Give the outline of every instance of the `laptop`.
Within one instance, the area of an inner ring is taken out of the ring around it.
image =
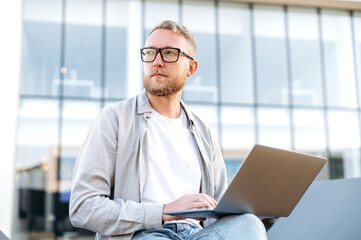
[[[229,215],[238,215],[247,213],[251,213],[261,218],[288,217],[303,195],[326,163],[327,159],[321,157],[284,150],[261,145],[255,145],[252,149],[244,162],[237,172],[224,194],[215,208],[211,209],[204,208],[178,211],[163,212],[167,215],[203,218],[217,218]]]

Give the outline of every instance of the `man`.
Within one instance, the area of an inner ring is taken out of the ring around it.
[[[170,21],[164,21],[152,30],[146,42],[146,47],[141,49],[141,58],[144,63],[144,71],[143,82],[145,90],[137,96],[123,101],[101,110],[93,124],[79,154],[74,171],[73,185],[70,203],[70,218],[74,226],[88,229],[97,233],[96,239],[267,239],[262,222],[256,216],[249,214],[222,218],[217,221],[213,219],[197,219],[169,216],[162,212],[205,207],[215,207],[226,188],[227,180],[224,162],[219,146],[204,123],[188,109],[181,99],[182,90],[187,78],[196,72],[199,63],[195,60],[196,50],[196,43],[191,33],[183,26]]]

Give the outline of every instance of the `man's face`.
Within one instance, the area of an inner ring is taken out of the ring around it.
[[[185,84],[187,76],[189,76],[190,62],[193,61],[186,57],[181,53],[177,62],[169,63],[163,61],[159,53],[158,53],[154,62],[144,62],[143,85],[147,92],[155,96],[169,96],[182,90]],[[188,53],[190,52],[187,41],[184,37],[174,34],[171,30],[158,29],[149,36],[146,42],[146,47],[162,48],[167,47],[173,47],[178,48]]]

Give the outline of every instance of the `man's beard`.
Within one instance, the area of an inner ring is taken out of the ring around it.
[[[173,78],[169,77],[167,74],[163,74],[166,75],[160,79],[155,78],[151,79],[152,74],[156,72],[160,72],[162,74],[164,73],[160,71],[152,71],[151,74],[147,75],[143,74],[143,85],[146,91],[150,94],[156,96],[170,96],[182,90],[185,84],[186,80],[186,76],[178,76]]]

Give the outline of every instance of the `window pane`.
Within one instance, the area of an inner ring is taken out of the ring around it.
[[[238,170],[242,164],[245,158],[245,156],[242,157],[242,158],[235,160],[237,159],[229,159],[225,158],[225,162],[227,174],[227,180],[228,184],[230,184]]]
[[[56,191],[56,175],[53,174],[54,156],[57,156],[58,149],[59,109],[59,102],[56,100],[21,99],[19,107],[18,130],[16,160],[16,183],[17,189],[15,193],[15,202],[14,204],[16,209],[14,217],[13,239],[21,239],[26,236],[31,232],[52,232],[54,223],[47,218],[52,213],[53,205],[51,201],[51,194]]]
[[[359,117],[356,112],[336,111],[328,111],[328,117],[329,139],[331,154],[330,162],[331,178],[342,178],[361,177],[360,151],[360,132],[358,118]]]
[[[61,23],[62,9],[62,1],[58,0],[51,1],[43,0],[24,0],[23,11],[24,20],[23,25],[22,60],[22,68],[20,90],[21,94],[31,95],[52,96],[58,96],[58,86],[60,70]]]
[[[244,4],[226,3],[219,3],[219,22],[220,44],[221,90],[222,92],[221,97],[222,102],[241,103],[254,103],[252,59],[252,51],[250,29],[250,11],[248,6]]]
[[[325,70],[326,76],[327,103],[329,106],[346,107],[356,107],[357,105],[356,96],[355,75],[351,33],[351,23],[349,13],[345,11],[329,10],[322,10],[322,35],[324,47]]]
[[[100,104],[97,102],[75,101],[64,101],[63,106],[63,121],[61,146],[60,180],[59,184],[61,196],[60,196],[62,201],[68,201],[67,197],[69,197],[68,193],[70,192],[71,182],[72,168],[74,164],[80,148],[83,143],[92,123],[100,109]]]
[[[55,100],[42,100],[24,99],[20,101],[19,112],[19,123],[18,146],[19,150],[18,155],[17,165],[22,166],[30,166],[39,164],[48,160],[49,151],[51,147],[57,148],[58,140],[58,121],[59,103]]]
[[[129,54],[127,56],[127,72],[129,73],[127,76],[127,97],[131,97],[137,95],[141,91],[142,87],[142,63],[140,58],[139,49],[144,45],[143,32],[144,34],[143,23],[143,4],[142,0],[133,0],[131,1],[127,1],[128,5],[128,20],[127,37],[127,50]]]
[[[179,20],[179,8],[178,1],[176,0],[146,0],[145,3],[145,27],[146,31],[145,35],[148,36],[149,33],[156,25],[165,20],[170,20],[178,22]]]
[[[127,42],[128,34],[127,28],[128,22],[128,5],[126,1],[112,0],[108,0],[106,3],[106,41],[105,77],[105,98],[125,98],[127,95],[127,87],[128,64],[127,60],[128,48],[128,40]]]
[[[325,152],[326,148],[326,142],[324,121],[323,112],[318,110],[310,110],[296,109],[293,113],[294,122],[295,140],[295,149],[305,152],[313,152],[317,153],[321,152],[321,153]]]
[[[316,9],[293,8],[289,8],[289,24],[290,46],[291,60],[292,82],[292,91],[293,103],[294,105],[315,106],[323,106],[323,93],[321,67],[318,21],[318,17]]]
[[[76,101],[64,101],[63,108],[63,116],[62,139],[61,145],[62,143],[63,148],[70,147],[80,147],[82,144],[90,128],[91,124],[99,111],[100,107],[100,103],[96,102]]]
[[[252,108],[228,107],[222,107],[221,117],[222,125],[222,131],[221,135],[222,139],[222,150],[227,170],[228,182],[229,184],[232,179],[252,147],[255,143],[255,139],[254,112]]]
[[[361,106],[361,61],[361,12],[355,12],[354,15],[354,30],[353,28],[355,35],[355,53],[354,53],[356,57],[356,68],[358,80],[358,88],[359,102],[359,106]]]
[[[112,105],[118,102],[119,101],[107,101],[104,103],[104,107],[107,107]]]
[[[284,13],[282,6],[269,6],[255,5],[254,12],[254,25],[255,37],[257,80],[257,98],[259,103],[272,104],[281,104],[286,105],[289,103],[286,54]]]
[[[102,0],[73,0],[71,1],[67,1],[66,8],[66,13],[65,20],[66,24],[65,37],[65,66],[68,70],[64,75],[63,85],[64,89],[64,96],[76,96],[97,98],[101,97],[101,59],[102,19]]]
[[[199,63],[198,70],[192,77],[188,78],[183,94],[183,98],[189,101],[216,102],[218,101],[217,82],[216,50],[215,35],[215,7],[213,2],[195,1],[185,0],[183,7],[183,22],[195,36],[197,43],[197,59]],[[199,21],[199,16],[202,16],[202,21]]]
[[[259,133],[259,143],[265,145],[282,148],[289,149],[291,148],[290,123],[289,118],[289,109],[267,108],[259,108],[258,111]]]
[[[231,152],[244,151],[250,149],[255,143],[254,110],[250,108],[228,107],[222,107],[221,117],[222,125],[222,147],[224,151]]]
[[[211,130],[214,137],[215,136],[218,140],[218,118],[217,107],[202,105],[192,105],[188,104],[189,107],[191,111],[199,117],[200,117],[202,121],[206,123]]]
[[[63,101],[62,121],[60,154],[55,155],[53,156],[55,164],[53,164],[50,168],[54,175],[53,180],[56,184],[56,193],[53,198],[54,206],[54,214],[56,214],[56,229],[60,232],[74,231],[75,229],[71,224],[69,218],[69,211],[68,213],[72,177],[74,165],[80,148],[89,130],[90,126],[99,110],[100,104],[96,102],[74,101]]]
[[[295,144],[295,150],[304,153],[326,157],[326,145],[325,125],[324,112],[319,110],[313,110],[295,109],[293,112],[294,132]],[[328,166],[326,165],[322,170],[317,179],[329,179]]]

